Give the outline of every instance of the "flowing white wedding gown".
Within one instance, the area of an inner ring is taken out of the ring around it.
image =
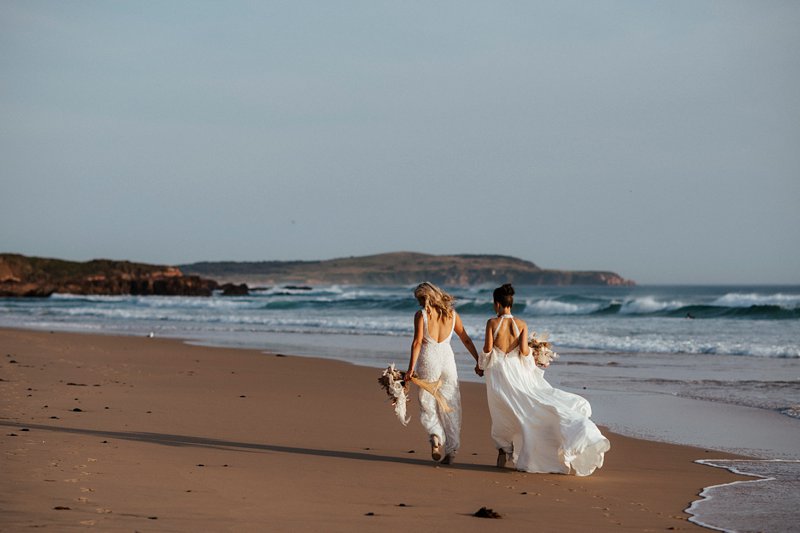
[[[569,473],[572,468],[578,476],[586,476],[603,465],[604,453],[610,449],[610,443],[590,419],[591,409],[589,402],[581,396],[554,388],[544,379],[544,371],[535,364],[532,355],[522,357],[518,346],[506,354],[495,345],[492,352],[481,354],[480,365],[485,371],[488,401],[492,423],[492,436],[498,449],[504,450],[511,458],[517,470],[541,473]],[[516,336],[520,336],[512,315],[503,315],[493,334],[495,339],[504,318],[511,319]]]

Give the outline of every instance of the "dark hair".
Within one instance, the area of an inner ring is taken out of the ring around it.
[[[493,298],[496,303],[498,303],[504,307],[513,307],[513,296],[515,292],[511,284],[507,283],[500,287],[496,288],[493,293]]]

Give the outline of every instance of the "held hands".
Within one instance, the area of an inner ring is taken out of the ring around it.
[[[484,371],[480,368],[478,364],[477,363],[474,369],[475,373],[480,377],[483,377],[484,375]]]
[[[413,377],[413,372],[409,370],[404,373],[403,378],[403,387],[405,392],[408,393],[410,388],[411,380],[412,375]]]

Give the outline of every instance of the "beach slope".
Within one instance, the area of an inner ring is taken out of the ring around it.
[[[683,511],[704,487],[744,479],[723,470],[693,463],[694,459],[732,457],[723,453],[627,438],[606,432],[613,445],[604,467],[589,477],[531,474],[493,468],[496,454],[489,435],[490,423],[483,385],[468,383],[462,385],[464,415],[463,446],[453,466],[435,466],[431,461],[426,437],[417,420],[416,403],[411,404],[412,423],[401,427],[377,382],[380,371],[331,361],[239,350],[191,346],[175,340],[40,332],[0,329],[0,444],[3,456],[3,475],[0,481],[0,529],[13,531],[42,526],[61,531],[96,529],[100,531],[160,530],[179,531],[376,531],[380,530],[475,531],[538,529],[565,531],[700,530]],[[499,520],[476,518],[471,514],[485,506],[503,515]]]

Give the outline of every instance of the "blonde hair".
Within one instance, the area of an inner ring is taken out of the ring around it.
[[[422,308],[431,308],[437,311],[440,316],[448,318],[452,317],[454,311],[453,306],[454,299],[451,295],[429,282],[423,282],[417,286],[413,294]]]

